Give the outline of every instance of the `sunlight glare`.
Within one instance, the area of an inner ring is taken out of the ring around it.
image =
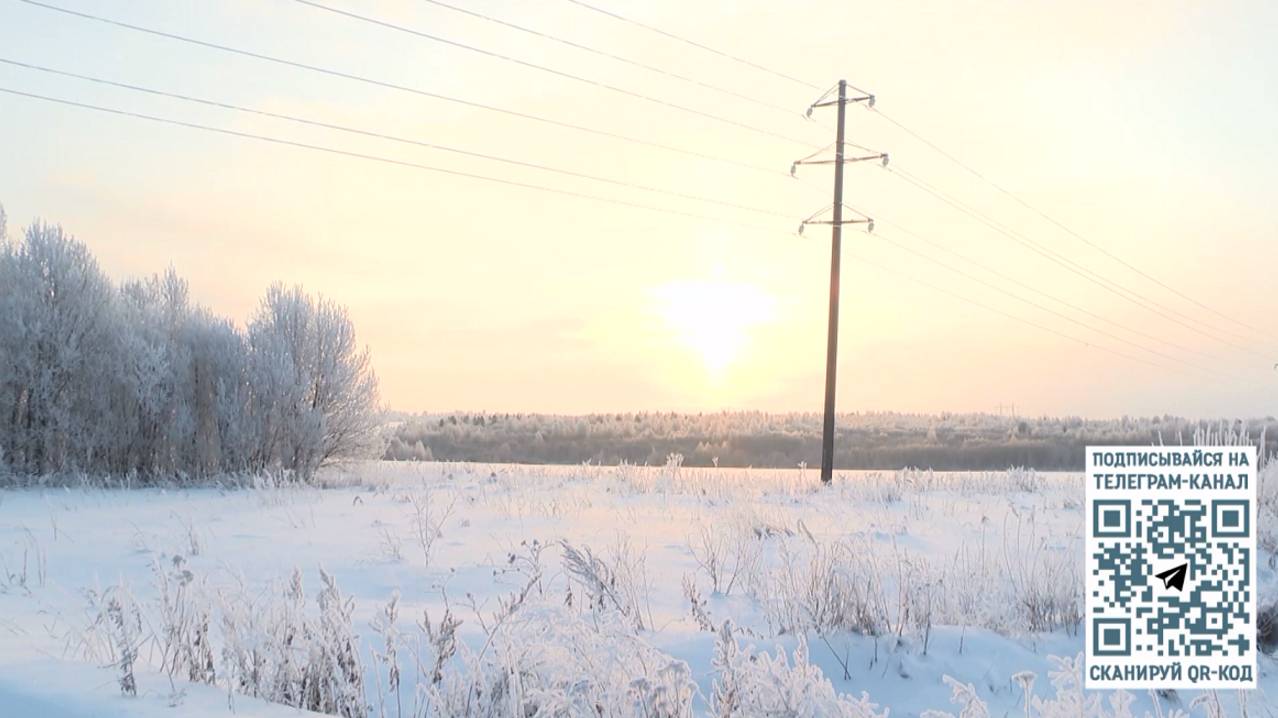
[[[711,378],[720,378],[728,367],[742,358],[750,342],[753,329],[775,318],[776,299],[755,285],[731,282],[716,277],[711,279],[672,282],[656,288],[653,293],[657,310],[669,330],[684,346],[698,357]]]

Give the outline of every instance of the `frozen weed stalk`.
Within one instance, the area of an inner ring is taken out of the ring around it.
[[[387,716],[387,694],[393,697],[396,717],[403,716],[403,706],[400,688],[399,644],[403,642],[397,626],[399,595],[396,591],[379,614],[374,619],[371,625],[372,629],[381,639],[382,644],[380,650],[374,647],[373,654],[381,666],[376,674],[379,716]],[[382,683],[382,670],[387,674],[384,689]]]
[[[47,572],[47,554],[34,533],[29,528],[23,527],[21,541],[15,545],[14,552],[21,555],[11,567],[8,552],[0,553],[0,593],[7,593],[14,590],[30,595],[33,589],[41,589],[45,587]]]
[[[122,582],[101,591],[90,591],[86,593],[92,615],[92,621],[81,638],[81,645],[85,653],[97,661],[102,661],[114,667],[116,674],[116,682],[125,696],[137,696],[138,686],[135,672],[138,667],[139,651],[145,639],[142,614],[128,587]]]
[[[421,551],[424,566],[430,567],[436,541],[443,537],[443,528],[454,512],[456,505],[456,498],[451,496],[447,504],[437,505],[429,492],[409,494],[413,535]]]
[[[832,716],[842,718],[886,718],[889,711],[879,709],[864,692],[859,698],[839,694],[818,667],[809,662],[806,640],[801,637],[792,658],[779,650],[774,656],[767,653],[752,653],[739,645],[731,622],[725,622],[719,631],[715,645],[714,664],[716,676],[710,701],[714,716]]]
[[[707,575],[713,592],[730,595],[741,577],[750,575],[756,568],[761,555],[761,544],[746,531],[735,525],[725,531],[708,525],[702,525],[694,538],[689,539],[689,550],[700,569]]]
[[[633,622],[636,630],[643,630],[652,626],[651,614],[647,607],[647,587],[643,556],[633,552],[627,543],[619,543],[610,562],[594,554],[587,545],[579,549],[566,542],[562,546],[564,569],[576,582],[587,598],[587,605],[593,610],[615,610]]]
[[[169,676],[173,691],[177,691],[175,681],[183,680],[198,683],[214,684],[217,676],[212,641],[212,608],[208,599],[206,583],[188,569],[184,557],[175,555],[166,563],[158,559],[152,564],[158,589],[160,621],[158,634],[161,668]]]

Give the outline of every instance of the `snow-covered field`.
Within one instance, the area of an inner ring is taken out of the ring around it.
[[[870,715],[871,710],[912,717],[933,708],[957,714],[984,702],[993,716],[1026,714],[1043,715],[1083,715],[1069,701],[1097,699],[1107,715],[1123,709],[1111,694],[1079,693],[1072,664],[1080,653],[1082,485],[1079,474],[883,472],[845,473],[822,489],[814,472],[683,468],[673,461],[666,467],[556,467],[427,463],[366,463],[325,470],[322,489],[259,480],[249,487],[182,489],[48,486],[0,491],[0,716],[299,715],[268,700],[374,715]],[[1278,703],[1274,660],[1261,655],[1259,690],[1247,694],[1131,696],[1133,712],[1271,715]],[[1261,564],[1261,606],[1273,602],[1274,574],[1267,560]],[[130,663],[137,696],[124,696],[120,687]]]

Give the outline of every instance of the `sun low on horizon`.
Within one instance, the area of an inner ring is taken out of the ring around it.
[[[655,286],[649,293],[651,309],[660,319],[670,342],[696,359],[710,383],[722,384],[726,379],[729,370],[747,361],[750,353],[756,351],[757,331],[760,327],[777,320],[777,298],[758,285],[727,279],[720,267],[705,279],[673,281]]]

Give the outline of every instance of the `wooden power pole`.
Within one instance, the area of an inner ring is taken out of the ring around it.
[[[822,448],[821,482],[828,483],[832,481],[834,458],[834,439],[836,404],[836,379],[837,369],[842,225],[847,224],[866,224],[868,230],[873,231],[873,219],[852,210],[859,217],[844,221],[843,184],[844,165],[849,162],[880,159],[886,166],[888,159],[887,153],[875,153],[849,158],[845,157],[845,130],[846,106],[852,102],[866,102],[869,107],[873,106],[875,96],[858,92],[858,96],[849,98],[847,92],[849,86],[845,79],[837,83],[837,96],[833,99],[828,99],[833,87],[808,108],[809,117],[813,109],[833,105],[837,106],[837,121],[833,160],[814,159],[815,155],[795,162],[792,166],[792,175],[800,164],[834,164],[834,184],[831,220],[818,220],[824,208],[800,225],[800,233],[806,224],[831,224],[831,255]]]

